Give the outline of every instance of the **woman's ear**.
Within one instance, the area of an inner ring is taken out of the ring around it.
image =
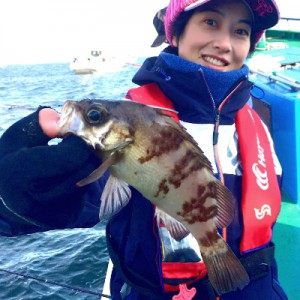
[[[172,44],[174,47],[178,47],[178,44],[177,39],[174,35],[172,38]]]

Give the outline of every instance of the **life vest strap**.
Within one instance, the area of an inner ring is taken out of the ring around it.
[[[242,183],[242,197],[243,233],[240,248],[241,253],[245,253],[268,245],[272,237],[272,228],[279,214],[281,203],[281,195],[274,165],[270,142],[263,124],[257,113],[247,104],[238,113],[236,119],[236,127],[238,134],[241,160],[243,169],[244,169]]]
[[[240,260],[247,272],[251,281],[259,279],[264,277],[269,274],[270,268],[273,264],[274,266],[275,256],[275,247],[273,243],[269,243],[271,244],[269,246],[257,251],[253,251],[245,254],[240,258]]]

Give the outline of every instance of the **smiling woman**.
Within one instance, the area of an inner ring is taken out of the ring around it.
[[[174,22],[173,29],[174,35],[171,43],[179,49],[179,56],[212,69],[220,71],[229,71],[241,68],[249,52],[251,40],[250,41],[253,17],[250,9],[243,2],[227,1],[226,4],[222,3],[216,9],[214,5],[209,3],[198,8],[196,12],[190,11],[192,14],[182,33],[179,29],[182,28],[182,20],[179,25]],[[219,55],[208,55],[211,46],[220,49]]]

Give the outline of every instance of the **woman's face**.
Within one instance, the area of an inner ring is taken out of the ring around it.
[[[213,3],[214,5],[205,6],[205,10],[200,8],[196,10],[190,18],[182,34],[178,41],[174,36],[172,41],[174,46],[178,47],[179,56],[187,60],[218,71],[229,71],[241,68],[249,52],[250,46],[250,41],[252,18],[250,11],[243,2],[236,0]]]

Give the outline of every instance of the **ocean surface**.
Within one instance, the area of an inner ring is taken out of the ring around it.
[[[14,300],[49,299],[53,300],[66,299],[92,300],[97,299],[102,292],[108,260],[105,238],[105,224],[100,223],[93,228],[87,229],[57,230],[9,238],[0,236],[0,300]],[[121,99],[129,88],[135,86],[130,80],[137,70],[137,66],[132,64],[141,64],[144,59],[138,58],[123,66],[119,70],[98,75],[74,75],[67,64],[13,65],[0,68],[0,135],[14,122],[34,111],[40,105],[47,105],[59,110],[64,101],[68,99],[78,100],[86,98]]]

